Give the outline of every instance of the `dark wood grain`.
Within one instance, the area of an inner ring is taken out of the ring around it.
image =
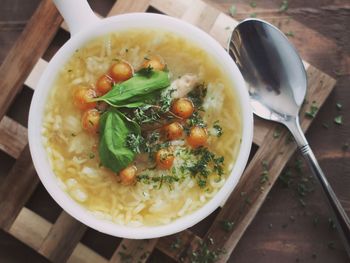
[[[0,189],[0,227],[3,229],[8,230],[17,216],[21,209],[27,201],[39,182],[39,179],[33,166],[32,161],[30,154],[28,144],[21,154],[5,179],[2,183]]]
[[[9,52],[6,58],[3,62],[0,68],[0,119],[3,117],[16,95],[22,87],[24,81],[37,61],[42,55],[54,36],[62,20],[62,19],[54,5],[50,0],[45,0],[41,2],[40,6],[29,21],[23,32]]]

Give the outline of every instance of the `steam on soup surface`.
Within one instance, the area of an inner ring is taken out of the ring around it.
[[[220,62],[216,61],[196,45],[174,34],[156,30],[144,29],[136,29],[110,34],[87,43],[84,47],[76,51],[59,73],[48,99],[43,127],[43,137],[51,165],[63,188],[72,198],[97,215],[125,225],[155,225],[164,224],[196,210],[208,202],[223,185],[234,164],[240,147],[241,131],[241,115],[230,83],[220,67]]]

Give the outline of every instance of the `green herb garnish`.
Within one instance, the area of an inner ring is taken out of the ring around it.
[[[202,83],[198,85],[190,92],[189,92],[187,96],[192,102],[195,107],[196,108],[200,108],[202,105],[205,97],[207,93],[207,86],[203,83]]]
[[[199,240],[198,248],[190,254],[190,262],[193,263],[213,263],[217,261],[220,257],[221,254],[225,253],[225,250],[221,249],[211,250],[210,247],[213,243],[213,242],[212,238],[211,241],[209,238],[208,242],[200,241]]]
[[[284,34],[289,37],[294,37],[294,33],[291,31],[289,31]]]
[[[276,127],[275,131],[274,129],[273,138],[275,139],[279,138],[281,134],[281,129],[278,127]]]
[[[342,104],[338,102],[337,104],[336,102],[336,106],[337,110],[341,110],[342,108]]]
[[[328,124],[324,122],[323,124],[322,122],[322,125],[325,129],[329,129],[329,124]]]
[[[318,107],[315,101],[313,101],[310,107],[309,111],[305,112],[305,116],[309,118],[315,118],[316,115],[318,111]]]
[[[182,244],[182,241],[180,237],[176,237],[176,239],[171,243],[170,247],[172,250],[176,250],[180,248]]]
[[[126,147],[130,149],[135,153],[141,153],[142,146],[144,142],[144,138],[140,135],[138,134],[134,134],[132,133],[127,135],[126,143]]]
[[[206,188],[208,176],[213,172],[215,172],[220,176],[222,176],[224,172],[223,167],[224,157],[215,157],[215,155],[206,148],[204,147],[199,147],[201,148],[193,149],[190,153],[200,158],[199,159],[195,164],[190,165],[186,168],[191,172],[192,176],[197,178],[197,182],[200,188]]]
[[[224,220],[220,222],[220,225],[222,229],[226,232],[228,232],[232,231],[232,230],[234,226],[234,222],[226,220]]]
[[[118,252],[118,254],[120,258],[121,262],[132,262],[133,258],[134,257],[130,254],[129,254],[122,252]]]
[[[334,118],[334,122],[339,125],[342,125],[343,123],[342,119],[342,115],[340,115]]]
[[[251,1],[250,4],[251,7],[254,8],[258,5],[257,4],[255,1]]]
[[[215,130],[215,136],[217,137],[221,137],[223,133],[223,130],[221,126],[220,126],[218,121],[215,121],[213,127]]]
[[[280,12],[286,12],[288,10],[289,6],[288,0],[283,0],[280,6],[279,11]]]
[[[231,6],[229,10],[230,15],[232,16],[236,15],[237,11],[237,9],[235,5],[231,5]]]
[[[125,144],[125,142],[130,134],[134,134],[136,136],[140,136],[141,132],[140,127],[137,123],[129,119],[119,111],[115,109],[110,109],[102,114],[100,121],[100,133],[99,154],[101,161],[102,165],[110,169],[115,172],[118,172],[132,162],[136,154],[132,149],[128,148]]]
[[[93,101],[103,101],[114,107],[121,107],[134,108],[142,106],[149,104],[148,102],[153,99],[157,96],[159,91],[169,86],[170,82],[168,72],[160,71],[156,71],[150,70],[147,68],[138,72],[131,78],[121,83],[116,84],[111,91],[100,97],[93,99]]]

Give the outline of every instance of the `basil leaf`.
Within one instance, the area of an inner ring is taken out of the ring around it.
[[[133,77],[128,80],[114,86],[113,89],[106,94],[100,97],[93,100],[94,101],[104,101],[110,105],[114,107],[128,107],[130,108],[139,107],[141,102],[144,102],[148,95],[165,88],[170,85],[170,81],[168,72],[160,71],[152,71],[146,75],[142,73],[136,73]]]
[[[157,89],[157,91],[147,94],[134,97],[129,100],[126,101],[125,104],[121,104],[117,106],[119,107],[134,108],[141,107],[149,105],[154,105],[156,102],[160,97],[160,93]]]
[[[129,119],[119,111],[115,109],[110,109],[104,113],[101,117],[100,124],[100,132],[99,155],[102,165],[110,169],[115,172],[119,172],[119,171],[127,166],[134,160],[136,153],[127,147],[126,148],[126,143],[128,135],[133,134],[138,137],[141,133],[140,126],[135,122]]]

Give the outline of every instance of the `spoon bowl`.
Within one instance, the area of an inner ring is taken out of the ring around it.
[[[295,49],[289,42],[287,38],[275,27],[261,20],[255,19],[248,19],[237,26],[232,35],[229,47],[229,53],[234,59],[242,73],[248,86],[252,107],[255,114],[264,119],[282,122],[287,121],[292,117],[297,115],[305,97],[307,85],[306,73],[302,61]]]

